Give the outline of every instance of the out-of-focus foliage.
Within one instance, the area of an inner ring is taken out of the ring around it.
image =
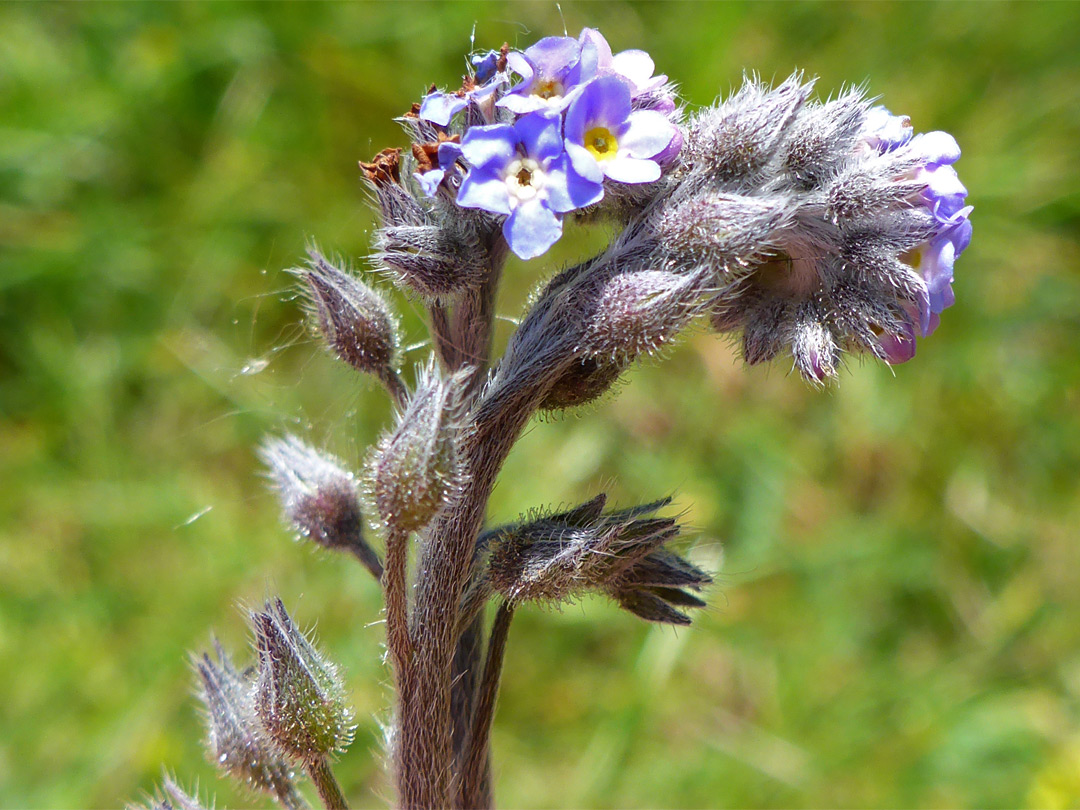
[[[922,130],[948,129],[965,149],[959,168],[974,205],[975,241],[957,264],[957,304],[908,366],[856,365],[826,394],[811,390],[783,367],[744,369],[724,342],[700,333],[586,414],[535,425],[509,461],[491,508],[496,523],[536,505],[578,502],[603,490],[624,506],[674,492],[703,539],[691,558],[720,572],[711,608],[692,629],[648,628],[598,599],[556,614],[524,609],[512,632],[495,738],[500,803],[511,807],[1077,805],[1080,782],[1080,4],[656,5],[562,3],[568,30],[597,25],[617,49],[644,47],[696,105],[736,86],[744,68],[781,79],[797,66],[819,76],[822,93],[859,81]],[[338,773],[360,806],[382,804],[378,721],[388,705],[376,587],[355,562],[291,543],[252,452],[264,432],[293,430],[356,465],[391,415],[385,397],[319,351],[299,322],[294,279],[281,270],[299,262],[310,237],[362,267],[371,229],[355,162],[403,141],[391,120],[434,81],[453,85],[474,24],[477,46],[524,43],[564,30],[556,4],[2,4],[0,5],[0,796],[6,806],[114,806],[152,788],[164,763],[229,807],[251,801],[216,780],[203,755],[186,651],[206,647],[213,627],[237,654],[246,651],[238,605],[281,593],[304,625],[318,620],[322,644],[344,667],[361,727]],[[512,264],[499,310],[516,317],[541,263]],[[555,263],[584,255],[599,241],[586,234],[559,242]],[[401,299],[407,343],[419,334],[419,308]]]

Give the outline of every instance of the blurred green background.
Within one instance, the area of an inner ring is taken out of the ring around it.
[[[720,573],[710,607],[689,631],[647,627],[599,600],[555,612],[523,609],[513,631],[494,739],[500,804],[507,807],[987,807],[1080,806],[1080,4],[544,4],[4,4],[0,5],[0,804],[9,807],[114,807],[153,789],[163,764],[227,808],[249,805],[204,759],[186,655],[217,634],[242,658],[247,656],[242,607],[277,593],[345,667],[361,724],[337,771],[357,806],[380,806],[389,793],[378,748],[389,701],[377,588],[357,566],[291,542],[251,451],[264,433],[291,429],[358,465],[390,414],[380,393],[324,356],[302,325],[289,268],[311,239],[363,267],[372,228],[355,162],[405,140],[392,120],[432,82],[453,84],[475,27],[477,47],[520,44],[587,25],[600,27],[616,49],[646,48],[694,106],[709,103],[751,69],[777,81],[797,67],[818,76],[821,95],[860,82],[921,129],[951,130],[965,151],[958,167],[974,205],[975,241],[957,265],[957,303],[912,363],[894,369],[856,361],[830,391],[811,391],[784,365],[744,369],[725,340],[695,333],[664,362],[634,371],[617,396],[583,414],[535,423],[508,463],[491,506],[496,521],[538,505],[577,502],[604,489],[623,505],[673,493],[700,534],[692,556]],[[548,261],[511,266],[499,311],[513,317],[541,275],[596,248],[603,232],[566,237]],[[411,341],[424,337],[418,306],[399,297]]]

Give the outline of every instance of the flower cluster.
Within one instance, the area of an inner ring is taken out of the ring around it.
[[[869,148],[883,154],[907,147],[917,159],[917,166],[909,172],[909,178],[923,187],[916,202],[933,217],[932,233],[928,239],[904,256],[904,261],[917,271],[926,284],[926,296],[919,301],[917,316],[905,322],[902,334],[885,336],[881,343],[890,363],[906,362],[914,355],[916,334],[923,337],[930,335],[937,328],[941,312],[955,302],[952,286],[954,261],[970,243],[972,227],[969,217],[972,207],[964,205],[968,193],[953,167],[961,153],[956,140],[947,133],[938,131],[914,135],[908,116],[893,116],[885,107],[878,106],[868,112],[865,142]]]
[[[894,365],[914,356],[915,338],[928,336],[937,325],[939,313],[953,302],[951,286],[954,261],[971,240],[970,207],[965,206],[966,191],[952,167],[961,154],[955,140],[943,131],[914,135],[908,119],[870,104],[855,90],[823,103],[810,100],[812,85],[797,74],[772,90],[753,79],[720,105],[703,111],[687,126],[681,186],[660,216],[660,251],[671,268],[713,267],[718,291],[714,299],[712,323],[717,332],[740,335],[744,359],[751,364],[773,360],[784,348],[791,352],[795,368],[810,382],[821,383],[837,375],[843,352],[866,352]]]
[[[418,170],[414,176],[425,194],[433,198],[448,181],[454,181],[456,205],[503,216],[502,232],[511,251],[525,260],[544,254],[561,236],[563,215],[600,203],[608,183],[647,184],[658,180],[681,148],[682,137],[674,121],[678,113],[666,75],[654,76],[653,60],[644,51],[630,50],[615,54],[598,30],[584,29],[579,37],[546,37],[522,52],[504,50],[473,59],[474,75],[467,76],[460,91],[429,93],[414,114],[435,137],[414,149]],[[464,177],[453,177],[464,162]]]

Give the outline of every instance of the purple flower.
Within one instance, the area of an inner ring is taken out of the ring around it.
[[[565,126],[566,148],[576,170],[589,179],[599,182],[605,177],[615,181],[627,183],[645,183],[657,180],[661,174],[660,164],[654,159],[671,144],[677,133],[676,127],[662,114],[653,110],[631,111],[631,89],[620,76],[610,75],[598,78],[586,85],[567,110]]]
[[[560,116],[550,113],[536,113],[522,117],[513,125],[501,124],[471,127],[461,143],[463,157],[472,165],[456,197],[459,205],[508,216],[503,225],[503,233],[511,250],[523,260],[539,256],[560,238],[562,231],[562,214],[597,202],[604,196],[600,181],[580,175],[564,150],[560,129]]]
[[[453,117],[465,109],[471,103],[479,104],[491,96],[500,86],[505,78],[496,73],[487,83],[467,89],[472,82],[467,79],[465,87],[458,91],[446,93],[440,92],[430,92],[424,99],[417,114],[422,119],[443,127],[448,126]]]
[[[598,75],[618,75],[627,81],[630,86],[632,99],[659,89],[667,83],[667,75],[652,76],[656,66],[650,56],[644,51],[633,49],[613,55],[610,47],[606,40],[597,29],[584,28],[579,37],[579,42],[582,48],[582,59],[591,65],[591,60],[595,60],[594,72]]]
[[[460,144],[450,141],[442,141],[437,148],[437,167],[430,168],[426,171],[414,173],[414,177],[427,197],[434,197],[447,174],[453,170],[457,160],[462,154],[462,148]]]
[[[909,143],[912,139],[913,133],[909,116],[894,116],[886,107],[878,105],[870,109],[865,118],[863,141],[871,149],[883,154],[894,150]]]
[[[521,77],[522,81],[496,104],[519,115],[542,110],[561,112],[575,96],[575,90],[596,75],[597,55],[595,47],[589,42],[584,50],[581,42],[570,37],[545,37],[523,52],[510,52],[507,56],[508,68]]]
[[[469,102],[468,94],[433,92],[424,97],[417,115],[422,119],[443,127],[447,126],[452,118],[467,107]]]
[[[473,54],[470,58],[470,62],[473,68],[475,75],[475,80],[482,85],[494,77],[498,70],[498,66],[499,52],[493,50],[483,54]]]
[[[927,297],[920,310],[919,331],[922,336],[931,335],[938,325],[940,312],[954,303],[955,298],[951,287],[955,260],[970,243],[972,227],[969,217],[972,207],[963,205],[968,191],[960,181],[952,164],[959,159],[961,152],[956,140],[946,132],[932,132],[918,135],[911,139],[908,147],[926,162],[914,171],[914,179],[927,184],[920,195],[920,201],[933,216],[937,227],[930,239],[905,258],[920,273],[927,286]]]

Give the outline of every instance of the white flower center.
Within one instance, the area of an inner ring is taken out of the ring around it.
[[[536,160],[529,158],[522,158],[511,162],[508,166],[504,177],[506,186],[510,196],[511,205],[515,206],[519,203],[535,198],[544,188],[546,181],[546,176]]]

